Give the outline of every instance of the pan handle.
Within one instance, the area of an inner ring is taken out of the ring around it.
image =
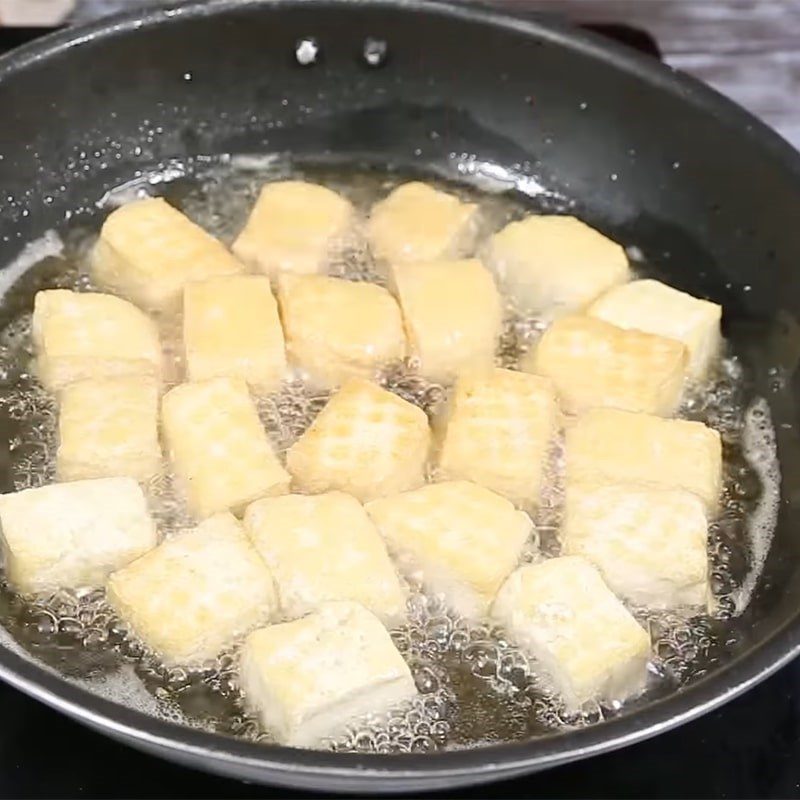
[[[607,37],[617,42],[631,47],[644,54],[649,55],[658,59],[662,60],[662,53],[657,41],[649,32],[644,29],[620,23],[585,23],[578,26],[582,28]]]
[[[479,0],[475,5],[482,6],[488,10],[499,11],[522,20],[570,22],[578,27],[632,48],[639,52],[661,60],[663,55],[656,39],[647,30],[621,22],[617,23],[584,21],[571,17],[564,13],[550,9],[532,8],[523,0],[499,0],[495,2],[488,0]]]

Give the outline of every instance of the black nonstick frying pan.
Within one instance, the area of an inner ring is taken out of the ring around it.
[[[652,60],[587,33],[535,18],[520,19],[473,6],[433,2],[213,0],[164,10],[150,10],[53,35],[0,60],[0,262],[10,263],[26,243],[94,205],[105,191],[153,165],[200,154],[289,152],[298,159],[394,167],[419,173],[450,173],[454,163],[501,165],[523,187],[538,184],[574,201],[574,212],[627,245],[635,245],[671,284],[724,304],[724,331],[742,358],[750,392],[767,398],[775,426],[782,474],[782,498],[775,537],[752,603],[730,626],[737,632],[735,653],[684,689],[602,724],[515,743],[457,752],[399,756],[304,751],[260,745],[173,725],[92,695],[0,646],[0,677],[22,690],[99,730],[149,752],[192,766],[251,780],[327,790],[408,791],[503,779],[617,748],[680,724],[730,699],[784,664],[800,650],[800,446],[797,396],[800,391],[800,156],[774,133],[716,93]],[[296,45],[311,36],[315,58],[297,60]]]

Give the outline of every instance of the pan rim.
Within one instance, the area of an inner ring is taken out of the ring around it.
[[[234,774],[237,766],[263,772],[264,778],[287,783],[275,773],[345,778],[356,783],[380,779],[418,781],[454,778],[462,783],[476,783],[512,773],[544,768],[614,750],[657,735],[713,710],[762,681],[800,653],[800,613],[751,650],[696,683],[631,714],[579,730],[557,732],[523,742],[504,743],[431,754],[357,754],[295,749],[278,745],[262,745],[169,722],[110,701],[76,685],[7,648],[0,648],[0,677],[14,687],[84,723],[142,747],[204,756],[198,767]],[[278,8],[289,5],[354,6],[388,7],[465,19],[542,38],[552,43],[613,65],[704,109],[730,125],[747,132],[760,147],[768,149],[787,171],[800,178],[800,155],[780,135],[732,101],[697,80],[669,68],[654,59],[543,14],[526,14],[524,19],[508,11],[446,0],[196,0],[188,3],[148,7],[54,33],[0,57],[0,84],[37,62],[100,38],[111,37],[180,19],[215,15],[242,8]]]

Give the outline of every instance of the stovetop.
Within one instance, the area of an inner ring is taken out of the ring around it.
[[[622,797],[671,797],[772,798],[800,796],[800,660],[788,666],[744,696],[694,722],[633,747],[524,778],[471,790],[458,790],[452,796],[521,798]],[[73,797],[202,798],[309,797],[313,795],[249,785],[189,770],[139,753],[87,729],[0,682],[0,797],[38,798]],[[590,26],[658,57],[658,45],[648,33],[621,25]],[[0,53],[42,34],[42,29],[0,29]]]
[[[787,798],[800,796],[800,662],[795,662],[747,694],[699,720],[636,746],[531,776],[475,789],[435,795],[465,798],[613,798],[634,797],[669,798]],[[0,798],[98,798],[119,797],[144,798],[283,798],[315,796],[244,784],[196,772],[141,754],[89,730],[0,683]]]

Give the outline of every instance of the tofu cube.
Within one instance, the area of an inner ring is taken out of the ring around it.
[[[335,249],[338,240],[347,234],[353,222],[354,210],[349,201],[326,187],[300,181],[273,182],[264,186],[245,227],[233,245],[233,251],[243,262],[269,276],[282,272],[315,273],[323,271],[330,255]]]
[[[57,391],[72,382],[84,379],[128,375],[145,376],[160,379],[162,372],[162,353],[156,325],[145,313],[121,298],[99,293],[82,293],[57,289],[38,292],[35,297],[32,330],[32,336],[37,356],[37,375],[47,390]]]
[[[566,431],[566,470],[568,482],[603,481],[617,483],[648,483],[668,488],[681,488],[700,496],[710,516],[716,510],[722,486],[722,447],[719,433],[700,422],[681,420],[669,420],[654,416],[611,409],[594,409],[577,419]]]
[[[183,339],[187,376],[191,382],[226,376],[245,380],[255,392],[268,393],[278,390],[286,372],[286,359],[283,333],[276,303],[267,277],[242,275],[219,277],[187,285],[184,291],[183,310]]]
[[[591,317],[570,316],[557,319],[545,332],[534,349],[523,361],[522,370],[552,378],[565,412],[576,414],[593,407],[611,407],[666,416],[673,414],[680,402],[686,373],[687,353],[685,346],[678,341],[633,330],[625,330]]]
[[[516,643],[536,659],[569,709],[576,709],[591,700],[607,703],[626,699],[644,689],[650,646],[649,636],[605,584],[600,574],[590,562],[579,556],[566,556],[520,567],[505,581],[492,606],[492,616]]]
[[[0,534],[6,574],[11,585],[17,591],[26,594],[51,593],[61,588],[102,587],[108,575],[145,553],[158,544],[156,527],[149,515],[143,491],[133,479],[121,477],[54,484],[0,496]]]
[[[678,606],[707,605],[709,598],[707,551],[707,521],[703,502],[696,495],[684,490],[633,484],[576,483],[567,486],[563,529],[561,535],[564,554],[583,556],[599,569],[608,587],[619,596],[637,605],[660,609]]]
[[[348,726],[367,716],[380,715],[414,698],[417,692],[411,672],[385,629],[375,616],[357,603],[342,601],[324,604],[320,610],[301,619],[255,630],[247,639],[240,658],[240,683],[248,706],[258,713],[264,728],[281,744],[297,747],[311,747],[344,734]]]
[[[373,284],[317,275],[299,275],[283,274],[278,281],[280,306],[291,360],[315,385],[325,389],[335,388],[351,377],[373,378],[380,368],[390,362],[401,360],[405,355],[405,336],[400,308],[386,289]]]
[[[351,494],[363,502],[419,486],[424,482],[424,472],[430,445],[430,432],[427,417],[422,410],[390,392],[362,379],[351,379],[333,396],[301,438],[289,449],[287,456],[287,467],[299,489],[309,493],[319,493],[331,490],[340,490]]]
[[[163,542],[155,549],[110,576],[107,588],[108,600],[122,619],[139,639],[167,665],[200,665],[210,661],[243,634],[269,620],[276,610],[276,596],[271,574],[250,543],[240,524],[228,513],[221,513],[206,520],[195,528]]]
[[[544,472],[552,442],[558,427],[559,415],[555,392],[552,383],[547,379],[525,373],[500,368],[485,374],[463,376],[459,378],[443,422],[443,431],[437,457],[438,476],[445,479],[465,479],[484,486],[504,496],[520,507],[529,508],[538,505]]]
[[[437,190],[423,182],[409,182],[401,185],[373,207],[368,224],[368,235],[371,247],[376,256],[393,264],[409,262],[457,258],[472,254],[478,227],[478,205],[464,202],[453,195]]]
[[[533,216],[511,223],[490,239],[485,253],[486,263],[498,278],[498,282],[514,299],[520,310],[550,318],[580,310],[604,292],[628,280],[630,276],[628,260],[624,248],[573,216]]]
[[[502,302],[491,275],[477,259],[454,261],[422,262],[392,265],[392,278],[403,315],[410,351],[418,362],[419,374],[434,382],[450,382],[463,372],[490,369],[494,364],[494,356],[502,325]]]
[[[99,285],[124,297],[149,310],[160,311],[173,311],[179,308],[184,287],[191,282],[216,276],[237,274],[244,271],[244,267],[223,244],[161,198],[148,198],[127,204],[113,211],[105,221],[92,256],[92,276]]]
[[[185,493],[188,509],[199,520],[225,510],[241,511],[249,503],[264,496],[287,493],[290,479],[277,457],[260,422],[256,408],[243,381],[230,378],[217,378],[202,382],[183,384],[171,390],[162,400],[162,423],[168,451],[177,477]]]
[[[467,619],[477,620],[486,615],[493,597],[505,579],[516,566],[533,527],[527,514],[516,510],[510,502],[485,488],[466,481],[452,481],[428,485],[418,489],[368,503],[367,511],[386,541],[402,572],[421,580],[427,591],[442,595],[449,608]]]
[[[155,380],[144,377],[123,376],[109,378],[89,379],[70,384],[61,391],[59,415],[59,440],[56,463],[58,480],[65,481],[118,476],[129,477],[145,483],[161,469],[161,451],[158,436],[159,387]]]
[[[688,348],[689,360],[688,372],[691,378],[702,381],[714,359],[718,356],[722,342],[720,327],[722,310],[720,305],[694,297],[653,279],[642,279],[620,286],[609,291],[594,302],[587,311],[588,315],[626,329],[634,329],[681,341]]]
[[[297,618],[317,609],[327,601],[348,600],[360,603],[388,625],[399,624],[406,616],[406,592],[389,557],[383,540],[360,503],[353,496],[340,492],[331,492],[319,495],[289,495],[259,500],[248,507],[245,516],[245,525],[252,542],[275,578],[282,612],[286,618]]]

